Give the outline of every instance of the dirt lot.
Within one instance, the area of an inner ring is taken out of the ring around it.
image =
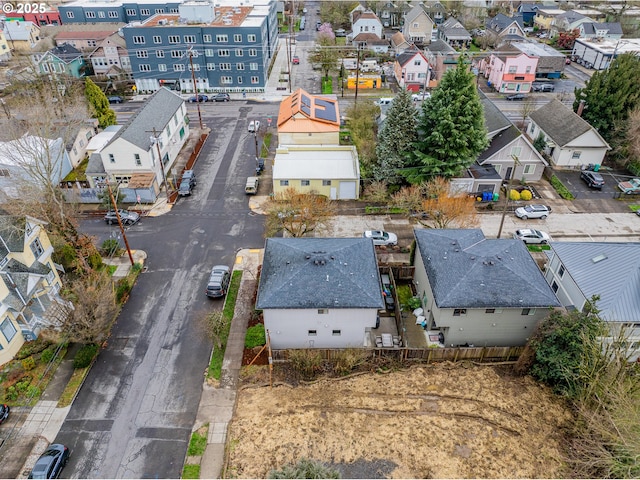
[[[556,478],[563,477],[563,434],[572,419],[570,411],[546,390],[537,386],[532,379],[512,376],[508,368],[456,364],[425,365],[383,374],[369,373],[344,379],[322,380],[310,385],[265,387],[245,384],[268,381],[266,367],[255,367],[239,394],[237,409],[230,427],[230,449],[227,478],[264,478],[270,470],[304,457],[324,461],[340,469],[343,478]]]

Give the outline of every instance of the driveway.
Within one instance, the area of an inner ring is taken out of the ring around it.
[[[625,172],[610,170],[600,170],[599,172],[605,180],[605,184],[601,190],[589,188],[585,182],[581,179],[579,170],[556,170],[555,174],[569,190],[574,195],[575,199],[572,203],[575,207],[572,211],[609,213],[618,212],[622,213],[629,212],[629,202],[639,204],[640,200],[629,199],[624,197],[620,198],[620,191],[616,184],[631,177]]]

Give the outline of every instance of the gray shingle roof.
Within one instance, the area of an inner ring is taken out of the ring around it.
[[[70,44],[65,43],[58,46],[48,51],[57,57],[62,61],[67,64],[72,62],[77,58],[82,56],[81,52]]]
[[[488,147],[478,157],[478,163],[482,164],[483,161],[488,159],[500,150],[521,136],[521,131],[513,124],[508,128],[503,130],[493,137]]]
[[[420,54],[419,50],[418,49],[414,47],[415,48],[408,49],[403,52],[396,57],[396,61],[400,64],[399,65],[403,66],[414,58],[415,56]]]
[[[376,256],[372,240],[364,238],[267,238],[258,292],[256,308],[263,309],[366,308],[380,309],[384,306]]]
[[[154,128],[161,133],[184,101],[180,96],[163,87],[154,93],[140,110],[128,120],[127,124],[121,128],[118,132],[111,140],[108,145],[110,145],[118,139],[121,138],[137,146],[143,150],[148,151],[152,144],[150,139]]]
[[[620,22],[605,22],[601,23],[595,22],[589,22],[582,25],[585,33],[590,34],[595,34],[597,30],[606,30],[609,35],[622,35],[623,31]]]
[[[26,219],[27,218],[9,215],[0,215],[0,261],[10,252],[22,252],[24,249],[24,240],[26,224]]]
[[[588,123],[557,99],[553,100],[530,114],[531,120],[535,122],[558,146],[563,147],[575,139],[592,129]]]
[[[433,293],[436,305],[440,308],[540,308],[561,306],[523,242],[511,239],[486,239],[480,229],[415,229],[414,233]]]
[[[453,47],[443,40],[439,39],[432,42],[426,47],[430,52],[435,53],[440,53],[447,54],[456,53],[456,51]]]
[[[486,27],[495,31],[500,32],[515,22],[517,24],[523,29],[522,17],[518,17],[512,18],[505,15],[501,13],[499,13],[492,18],[486,19]]]
[[[551,245],[554,253],[558,256],[567,272],[576,283],[586,299],[590,299],[594,294],[600,296],[597,306],[603,319],[611,321],[629,321],[633,323],[640,322],[640,243],[572,242],[553,242]],[[602,255],[607,257],[595,263],[593,259]]]
[[[483,106],[485,125],[486,126],[489,138],[493,137],[500,131],[508,128],[513,125],[512,123],[489,98],[488,99],[484,93],[479,92],[481,102]]]
[[[92,153],[89,159],[89,161],[85,170],[87,174],[101,174],[106,173],[102,159],[101,155],[98,153]]]

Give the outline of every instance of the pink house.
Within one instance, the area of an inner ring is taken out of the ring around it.
[[[405,51],[396,57],[394,65],[394,74],[397,82],[400,87],[404,87],[411,91],[418,91],[421,87],[428,86],[427,81],[429,75],[430,67],[427,59],[424,53],[416,48]]]
[[[479,70],[488,81],[488,85],[492,87],[497,91],[503,93],[515,93],[519,92],[526,93],[530,91],[532,82],[535,80],[535,75],[538,62],[538,58],[522,53],[519,54],[513,53],[496,55],[492,54],[487,58],[481,60],[479,66]]]

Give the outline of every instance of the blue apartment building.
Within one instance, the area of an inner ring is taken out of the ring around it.
[[[62,24],[79,23],[89,23],[120,22],[127,23],[143,21],[156,14],[171,13],[175,14],[179,13],[179,6],[182,2],[178,1],[170,2],[162,2],[161,0],[109,1],[77,0],[57,6]]]

